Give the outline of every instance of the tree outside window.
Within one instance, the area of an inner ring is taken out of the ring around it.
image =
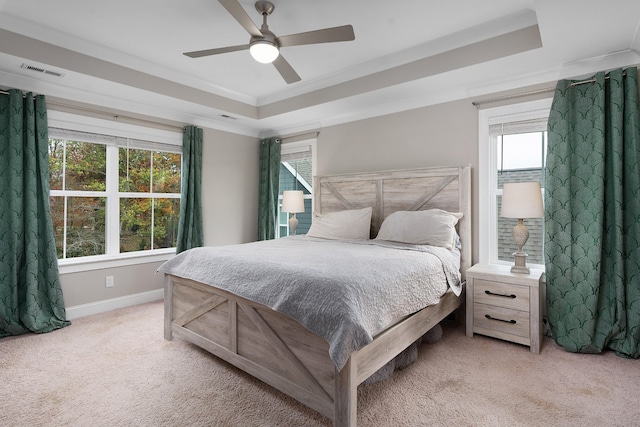
[[[50,129],[49,149],[50,165],[51,208],[58,258],[63,259],[133,252],[175,247],[180,203],[181,154],[175,149],[168,151],[153,149],[154,143],[60,129]],[[119,208],[110,209],[112,205]]]
[[[120,253],[155,249],[176,247],[179,208],[179,198],[174,197],[180,193],[180,166],[181,158],[180,154],[139,149],[119,148],[120,230]],[[173,194],[173,198],[166,196]]]
[[[49,138],[49,147],[50,169],[51,173],[50,186],[51,191],[50,204],[58,258],[72,258],[93,255],[101,255],[106,253],[106,146],[80,141]]]

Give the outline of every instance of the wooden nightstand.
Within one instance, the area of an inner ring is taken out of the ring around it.
[[[530,274],[515,274],[510,272],[510,266],[476,264],[466,271],[466,335],[471,338],[474,333],[485,335],[529,346],[531,351],[536,354],[540,352],[542,340],[542,305],[540,287],[543,270],[531,269]]]

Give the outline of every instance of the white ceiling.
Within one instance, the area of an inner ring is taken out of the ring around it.
[[[182,52],[249,43],[249,35],[216,0],[113,0],[100,2],[81,0],[0,0],[0,86],[21,88],[53,97],[93,105],[102,109],[123,111],[252,135],[296,132],[457,99],[484,97],[492,93],[574,77],[621,66],[640,64],[640,0],[451,0],[444,1],[406,0],[387,2],[380,0],[272,0],[276,11],[268,18],[269,28],[278,36],[349,24],[354,27],[355,41],[282,48],[282,53],[303,80],[288,86],[272,65],[259,64],[245,51],[195,59],[184,56]],[[251,0],[239,2],[259,27],[262,21]],[[63,74],[59,77],[22,69],[23,63]]]

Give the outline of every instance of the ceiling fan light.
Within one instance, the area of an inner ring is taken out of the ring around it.
[[[279,51],[277,47],[273,44],[265,40],[252,43],[250,47],[250,53],[255,60],[261,63],[265,63],[266,64],[271,63],[279,56]]]

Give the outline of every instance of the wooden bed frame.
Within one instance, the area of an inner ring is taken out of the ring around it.
[[[338,371],[329,357],[328,343],[289,317],[264,306],[212,286],[170,275],[165,275],[165,339],[171,340],[174,335],[203,348],[333,420],[335,426],[357,426],[357,386],[460,306],[464,300],[464,294],[458,298],[450,291],[436,305],[430,306],[402,320],[376,336],[373,342],[351,354],[344,368]],[[376,234],[384,218],[396,210],[422,210],[438,208],[465,214],[457,226],[462,243],[461,273],[471,266],[471,233],[470,166],[463,166],[314,177],[314,210],[321,213],[372,206],[372,238]]]

